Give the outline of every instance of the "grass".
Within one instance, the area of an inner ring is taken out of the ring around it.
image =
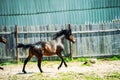
[[[120,80],[120,73],[116,72],[112,72],[114,73],[110,73],[107,75],[105,77],[106,80]]]
[[[97,58],[100,60],[106,60],[111,61],[116,60],[120,60],[120,55],[115,55],[115,56],[104,58],[106,57],[102,58]]]
[[[20,79],[25,80],[23,79],[32,80],[120,80],[120,73],[117,72],[109,73],[105,75],[104,76],[104,77],[97,76],[94,74],[89,74],[91,75],[85,74],[83,74],[75,72],[68,72],[64,73],[57,73],[57,74],[52,76],[48,74],[44,75],[46,74],[39,73],[31,74],[33,75],[26,77],[28,76],[24,77],[26,76],[16,75],[14,75],[10,77],[9,76],[9,80],[22,80]]]

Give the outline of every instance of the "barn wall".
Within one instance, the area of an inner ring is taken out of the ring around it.
[[[7,26],[12,25],[12,26],[16,24],[20,26],[29,26],[38,25],[55,24],[69,24],[67,23],[74,24],[78,24],[95,23],[99,23],[112,21],[114,19],[120,19],[120,0],[18,0],[20,1],[14,0],[1,0],[0,3],[0,26],[5,25]]]

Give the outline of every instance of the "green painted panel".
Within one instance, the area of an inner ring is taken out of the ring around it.
[[[74,24],[78,24],[95,23],[99,23],[104,22],[111,21],[116,18],[119,19],[120,19],[120,0],[1,0],[0,3],[0,26],[3,25],[16,25],[14,24],[23,25],[36,25],[53,24],[69,24],[67,23]]]

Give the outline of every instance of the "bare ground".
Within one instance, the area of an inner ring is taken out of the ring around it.
[[[44,72],[45,73],[41,73],[44,75],[48,75],[52,77],[54,77],[59,73],[74,72],[76,72],[82,75],[90,75],[92,74],[102,77],[107,74],[110,73],[115,72],[119,72],[120,74],[120,60],[116,60],[118,61],[98,61],[97,63],[93,64],[90,66],[82,66],[83,62],[67,62],[68,66],[67,69],[65,66],[64,68],[64,64],[60,69],[59,71],[57,68],[60,63],[61,62],[56,61],[58,62],[54,61],[56,62],[49,61],[45,62],[43,60],[42,68]],[[40,73],[38,67],[37,68],[37,63],[28,63],[26,67],[26,71],[28,72],[27,74],[23,74],[22,71],[23,64],[17,64],[11,65],[1,66],[4,67],[4,70],[0,70],[0,80],[8,80],[11,76],[16,75],[21,76],[25,76],[26,78],[26,79],[30,76],[37,73]]]

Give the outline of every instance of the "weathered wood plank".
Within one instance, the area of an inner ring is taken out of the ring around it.
[[[110,23],[96,24],[78,25],[71,24],[71,27],[73,31],[73,35],[74,35],[76,39],[76,43],[74,44],[73,45],[73,57],[90,56],[96,55],[98,56],[120,54],[120,22],[108,22]],[[56,24],[58,25],[51,25],[33,26],[18,26],[18,43],[23,43],[27,44],[28,43],[32,43],[40,41],[50,41],[52,38],[53,34],[54,34],[62,29],[68,28],[68,25],[60,25]],[[14,26],[2,26],[0,29],[0,35],[4,36],[8,41],[9,42],[5,45],[1,43],[0,44],[0,56],[3,56],[0,58],[4,58],[9,57],[14,58],[16,57],[15,48],[16,47],[15,42],[14,33],[13,35],[14,30]],[[21,49],[19,49],[18,52],[20,57],[25,57],[28,55],[28,51]],[[65,44],[65,52],[63,53],[68,54],[69,52],[69,44],[68,40]],[[47,59],[49,59],[48,57]]]

